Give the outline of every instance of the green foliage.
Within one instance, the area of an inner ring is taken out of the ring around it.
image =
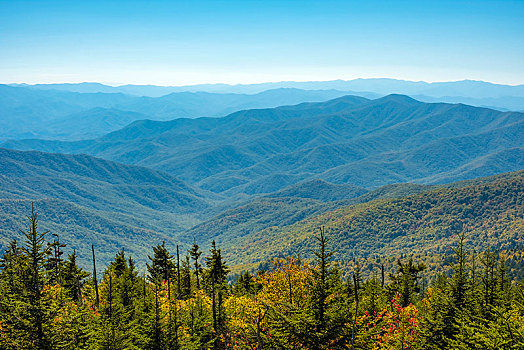
[[[214,330],[214,349],[221,349],[225,347],[226,316],[224,308],[224,299],[228,291],[226,278],[229,270],[222,257],[221,250],[216,248],[215,242],[213,240],[210,252],[211,256],[207,257],[205,263],[207,268],[204,273],[205,288],[211,296],[212,300],[213,330]]]
[[[153,247],[154,257],[148,256],[148,257],[152,264],[147,264],[147,268],[151,282],[156,283],[160,283],[170,281],[175,275],[175,264],[173,260],[173,255],[169,253],[165,246],[165,242],[162,242],[162,245],[160,245]]]
[[[199,248],[196,243],[183,258],[179,274],[172,256],[163,244],[154,246],[150,255],[149,276],[140,276],[133,260],[124,249],[118,250],[106,268],[99,283],[99,305],[93,283],[79,266],[74,249],[65,261],[58,259],[57,247],[68,248],[47,241],[49,234],[39,231],[37,214],[33,211],[29,217],[29,229],[22,232],[23,245],[11,242],[0,259],[0,349],[235,349],[452,349],[520,349],[524,344],[524,286],[509,272],[519,266],[522,249],[471,251],[471,228],[475,223],[473,218],[458,216],[448,222],[451,255],[440,264],[444,272],[426,280],[425,263],[411,256],[396,257],[397,270],[385,280],[385,271],[360,259],[346,266],[334,260],[337,253],[331,248],[338,243],[323,226],[311,240],[312,262],[293,258],[275,260],[270,268],[263,271],[241,273],[233,286],[228,281],[229,267],[214,241],[202,269]],[[483,197],[484,207],[475,212],[482,218],[486,212],[501,217],[496,203],[520,203],[511,194],[513,188],[519,189],[521,178],[517,177],[482,185],[460,188],[474,204],[477,192],[501,191],[503,199],[493,196]],[[460,205],[457,188],[402,199],[411,202],[426,203],[429,198],[440,205],[439,210],[444,212],[450,196]],[[351,271],[353,280],[345,279],[341,272],[344,268]],[[377,212],[376,203],[364,206]],[[426,206],[424,210],[435,214],[434,208]],[[197,287],[197,275],[201,277],[201,289]],[[519,210],[509,206],[506,210]]]
[[[128,166],[83,155],[50,154],[39,152],[23,152],[0,149],[0,164],[2,171],[0,180],[0,251],[8,246],[10,240],[17,238],[17,233],[22,224],[24,215],[33,201],[42,211],[42,228],[60,235],[61,244],[76,247],[82,267],[89,268],[91,253],[90,243],[95,245],[100,263],[106,264],[112,259],[114,252],[122,247],[139,257],[141,267],[145,265],[149,246],[165,240],[195,224],[199,216],[198,212],[208,208],[210,204],[204,194],[173,177],[163,173],[140,167]]]
[[[367,277],[384,263],[388,272],[394,272],[397,257],[412,257],[425,262],[427,269],[423,274],[427,279],[441,273],[450,273],[449,263],[455,254],[451,247],[458,233],[456,225],[461,224],[466,235],[464,244],[471,250],[482,251],[492,249],[508,252],[508,260],[512,262],[511,274],[521,273],[512,257],[524,244],[521,232],[524,228],[524,178],[521,171],[477,183],[466,183],[464,188],[459,184],[401,198],[376,200],[366,203],[347,206],[315,216],[288,226],[268,228],[222,243],[226,249],[226,257],[231,264],[252,267],[277,257],[297,254],[306,259],[312,259],[314,246],[312,237],[319,226],[324,226],[328,235],[332,238],[333,249],[337,252],[334,258],[339,261],[345,277],[354,267],[353,259],[360,259],[364,273]],[[443,265],[449,266],[442,270]]]
[[[400,259],[397,261],[398,269],[395,274],[390,274],[391,284],[388,286],[394,297],[395,294],[400,295],[400,303],[402,307],[406,307],[410,304],[414,303],[420,291],[419,281],[420,277],[419,274],[425,269],[425,265],[422,263],[414,264],[412,258],[410,258],[407,263],[403,263]]]
[[[79,303],[82,299],[82,291],[85,281],[84,281],[90,274],[78,267],[77,262],[77,255],[75,250],[73,253],[69,255],[67,260],[64,263],[62,269],[62,276],[60,280],[63,286],[67,291],[68,295],[73,301]]]
[[[348,184],[365,188],[373,188],[398,182],[443,183],[522,169],[523,149],[522,139],[523,113],[505,112],[459,104],[423,103],[403,95],[389,95],[371,101],[357,96],[344,96],[330,101],[266,109],[244,110],[219,118],[176,119],[168,121],[141,120],[100,138],[86,141],[70,142],[31,140],[7,142],[3,147],[70,153],[84,153],[124,163],[141,165],[175,174],[185,181],[204,189],[230,197],[271,193],[306,180],[321,179],[336,184]],[[134,111],[153,113],[156,108],[148,104],[145,110]],[[161,101],[171,100],[166,95]]]

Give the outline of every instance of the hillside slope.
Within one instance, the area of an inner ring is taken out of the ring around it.
[[[0,84],[0,139],[38,138],[68,140],[74,140],[98,137],[121,128],[134,121],[143,119],[166,120],[185,117],[192,118],[205,116],[212,117],[223,116],[236,111],[252,108],[266,108],[307,102],[324,101],[345,95],[346,93],[334,90],[322,90],[276,89],[253,94],[226,94],[199,92],[178,92],[155,98],[132,96],[107,87],[99,91],[95,89],[76,89],[84,92],[77,92],[64,90],[42,89],[25,86],[10,86]]]
[[[84,155],[68,155],[37,152],[25,152],[0,149],[0,219],[2,223],[0,230],[0,250],[12,239],[20,237],[19,229],[25,227],[25,218],[30,212],[31,202],[35,202],[36,207],[42,218],[41,225],[43,229],[50,229],[53,233],[60,234],[64,242],[77,249],[82,257],[88,260],[90,243],[95,242],[103,255],[123,246],[130,251],[141,251],[163,240],[176,237],[184,230],[199,222],[211,203],[208,196],[167,174],[140,167],[119,164]]]
[[[505,250],[521,247],[524,242],[522,231],[524,227],[524,172],[521,171],[481,181],[474,185],[466,183],[459,184],[401,198],[376,200],[366,203],[343,207],[287,226],[271,227],[231,240],[230,236],[213,238],[225,248],[227,260],[233,265],[252,267],[278,256],[297,255],[309,259],[315,242],[314,237],[319,227],[324,226],[331,240],[329,245],[337,252],[335,256],[338,261],[367,258],[376,261],[393,257],[419,255],[441,259],[451,253],[451,247],[455,244],[457,235],[463,228],[466,233],[468,249],[477,251],[494,249]]]
[[[214,239],[226,244],[270,227],[284,227],[314,216],[342,207],[358,203],[362,203],[381,198],[398,198],[425,191],[433,187],[413,184],[400,184],[388,185],[372,191],[366,192],[361,189],[356,191],[354,186],[330,184],[320,180],[313,180],[286,188],[282,190],[227,209],[217,215],[190,229],[186,236],[208,245]],[[360,192],[365,194],[357,196]]]
[[[241,111],[222,118],[178,119],[166,122],[140,121],[97,139],[75,142],[57,142],[37,140],[15,141],[4,143],[5,147],[20,149],[33,149],[69,153],[84,153],[124,163],[135,164],[168,172],[195,186],[231,197],[270,193],[304,181],[320,179],[336,184],[348,184],[369,189],[395,183],[414,182],[424,184],[444,183],[520,169],[524,168],[524,113],[504,112],[458,104],[423,103],[402,95],[390,95],[380,99],[370,100],[354,96],[347,96],[321,103],[308,103],[277,108]]]

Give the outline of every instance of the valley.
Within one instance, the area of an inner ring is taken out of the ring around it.
[[[360,241],[371,234],[366,224],[350,230],[338,224],[331,227],[327,218],[340,217],[334,221],[371,220],[374,211],[390,213],[392,221],[396,210],[412,214],[416,208],[407,208],[404,199],[418,203],[428,193],[440,196],[445,189],[458,196],[486,176],[524,169],[524,113],[499,111],[460,104],[424,103],[403,95],[389,95],[376,99],[354,96],[343,96],[324,102],[310,102],[281,107],[246,110],[215,118],[180,118],[167,121],[139,120],[100,137],[76,141],[25,139],[4,141],[0,150],[0,201],[3,214],[2,247],[15,238],[32,201],[41,212],[43,228],[57,233],[85,259],[90,253],[86,241],[100,245],[100,260],[106,263],[118,245],[135,255],[161,241],[188,247],[194,240],[207,247],[215,240],[233,254],[227,257],[237,269],[250,268],[295,251],[307,256],[308,248],[299,237],[309,237],[317,226],[324,225],[336,235],[357,234],[359,241],[350,241],[348,236],[337,236],[341,261],[370,255],[394,256],[406,252],[393,248],[396,243],[413,252],[405,240],[416,242],[428,233],[409,230],[387,244],[381,237],[379,248]],[[86,107],[85,93],[26,88],[29,92],[78,97]],[[509,173],[515,192],[519,192],[520,173]],[[80,112],[78,126],[96,122]],[[389,233],[391,222],[375,221],[376,226]],[[127,116],[114,108],[112,116],[125,122]],[[117,102],[138,98],[119,93]],[[448,232],[447,226],[441,223],[430,230]],[[432,249],[417,243],[417,255]],[[106,99],[105,93],[96,92],[92,99]],[[423,227],[420,222],[410,222],[408,227]],[[499,223],[491,221],[487,225],[493,230]],[[360,250],[348,249],[363,244]],[[134,112],[137,119],[144,115]]]
[[[524,349],[524,24],[524,1],[143,1],[0,1],[0,350],[479,350]]]
[[[118,162],[143,166],[166,172],[196,187],[236,200],[255,195],[278,191],[287,186],[318,178],[336,184],[350,184],[371,190],[387,184],[410,182],[425,184],[445,183],[522,169],[524,161],[523,138],[524,113],[499,111],[459,104],[423,103],[402,95],[390,95],[374,100],[353,96],[346,96],[325,102],[304,104],[266,109],[240,111],[221,118],[175,119],[171,121],[137,121],[119,130],[95,139],[72,142],[31,139],[6,141],[0,146],[12,149],[67,153],[83,153]]]

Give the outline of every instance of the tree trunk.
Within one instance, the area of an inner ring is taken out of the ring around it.
[[[94,245],[92,245],[92,249],[93,265],[93,279],[95,291],[95,297],[96,295],[95,303],[97,308],[99,308],[99,295],[98,284],[96,266],[96,261],[95,256]]]

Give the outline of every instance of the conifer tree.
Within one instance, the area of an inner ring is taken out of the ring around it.
[[[227,292],[226,277],[229,271],[223,260],[220,249],[217,249],[215,241],[214,240],[210,251],[211,256],[206,258],[206,271],[205,271],[208,288],[211,295],[212,301],[213,329],[215,334],[214,345],[214,349],[223,349],[225,345],[224,341],[225,331],[225,315],[223,303],[224,294]]]
[[[34,340],[34,348],[39,350],[50,349],[51,345],[44,331],[44,323],[47,317],[48,307],[45,303],[42,297],[43,289],[47,282],[47,277],[45,268],[50,249],[45,243],[45,237],[48,231],[38,232],[38,217],[32,204],[32,209],[31,214],[28,218],[30,225],[29,231],[21,231],[25,238],[25,243],[22,248],[23,256],[26,260],[28,265],[27,274],[25,281],[25,292],[27,293],[28,309],[28,319],[30,326],[30,332],[31,336]]]
[[[56,238],[52,243],[48,244],[51,251],[51,256],[47,260],[48,270],[53,272],[50,275],[50,282],[56,283],[60,283],[61,269],[63,261],[62,257],[63,253],[62,249],[67,245],[61,243],[58,235],[53,233],[52,235]]]
[[[469,279],[467,278],[468,274],[466,265],[467,257],[467,253],[465,250],[465,234],[463,231],[459,236],[458,247],[453,248],[456,258],[456,263],[453,270],[453,277],[451,281],[452,297],[452,301],[453,307],[457,310],[461,309],[465,306],[466,300],[466,295],[469,290]]]
[[[190,250],[190,255],[193,260],[194,274],[195,272],[196,282],[196,286],[197,290],[200,290],[201,286],[200,285],[200,277],[202,274],[202,267],[200,263],[199,262],[200,257],[202,253],[199,249],[199,246],[195,243],[194,242]]]
[[[181,273],[181,298],[184,299],[188,298],[191,294],[191,275],[190,264],[191,264],[189,255],[186,255],[182,262]]]
[[[389,287],[392,292],[400,295],[400,301],[402,306],[405,307],[414,302],[417,295],[420,291],[420,286],[418,285],[419,273],[425,269],[425,265],[422,263],[414,264],[412,258],[410,258],[407,263],[403,263],[400,258],[397,261],[398,269],[395,274],[390,274],[391,283]]]
[[[162,245],[159,245],[153,248],[153,257],[149,256],[148,257],[152,264],[147,263],[147,269],[149,273],[149,280],[154,283],[157,283],[163,281],[167,281],[173,277],[174,273],[175,265],[173,261],[173,257],[168,251],[165,246],[165,242],[162,242]]]
[[[97,275],[96,262],[94,246],[92,243],[92,252],[93,272],[93,283],[95,291],[95,305],[98,309],[99,307],[100,299],[99,292]]]
[[[29,331],[31,326],[26,318],[28,305],[26,297],[25,286],[25,280],[28,273],[28,267],[27,262],[16,240],[12,240],[0,260],[0,323],[2,327],[2,331],[6,339],[0,343],[0,347],[11,348],[28,348],[33,341],[32,335]]]
[[[67,292],[69,297],[76,302],[81,302],[82,298],[82,290],[84,283],[84,279],[90,275],[85,271],[78,267],[76,260],[77,260],[77,255],[75,250],[73,253],[69,255],[63,266],[63,273],[62,275],[63,285]]]
[[[177,283],[177,299],[180,299],[182,295],[181,288],[181,281],[180,266],[180,262],[179,247],[177,244],[176,249],[176,263]]]
[[[313,316],[315,332],[311,336],[312,346],[320,349],[325,348],[335,340],[344,326],[345,318],[344,314],[334,312],[334,310],[342,310],[346,309],[345,304],[341,297],[337,298],[333,297],[337,289],[341,290],[341,281],[337,269],[333,265],[332,259],[334,252],[328,250],[327,245],[329,241],[325,234],[325,230],[322,226],[319,230],[319,235],[315,237],[318,244],[317,250],[313,252],[315,257],[315,267],[312,271],[312,278],[311,308]]]

